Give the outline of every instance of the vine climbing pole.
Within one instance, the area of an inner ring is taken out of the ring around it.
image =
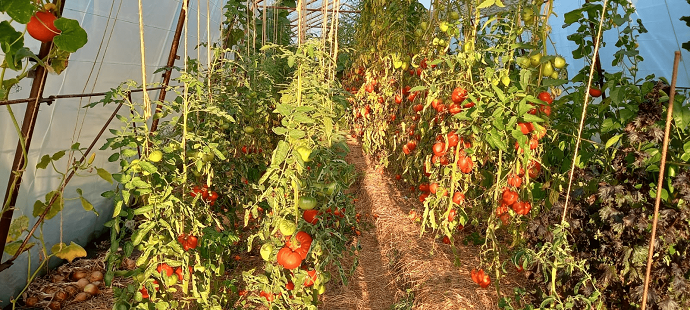
[[[2,205],[2,217],[0,220],[0,258],[4,252],[5,245],[13,215],[14,207],[16,203],[23,174],[27,165],[27,155],[29,151],[43,93],[47,76],[47,70],[42,66],[37,66],[29,97],[36,99],[29,102],[24,117],[22,125],[21,134],[15,154],[9,179],[8,184]],[[52,48],[52,41],[48,43],[42,43],[40,49],[38,56],[39,59],[46,59]],[[59,6],[61,15],[64,7],[65,0],[54,0],[53,3]]]
[[[665,169],[669,140],[671,126],[673,114],[673,105],[675,98],[675,94],[678,70],[681,53],[676,50],[675,55],[673,69],[671,86],[667,111],[667,114],[661,159],[659,170],[659,177],[657,183],[658,184],[656,192],[654,213],[653,215],[652,230],[649,244],[648,255],[642,300],[642,310],[646,310],[647,306],[648,293],[651,270],[653,262],[654,247],[658,222],[659,212]]]

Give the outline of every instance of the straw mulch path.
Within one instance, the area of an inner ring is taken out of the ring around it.
[[[392,177],[384,174],[382,169],[375,167],[375,163],[363,154],[360,143],[355,139],[348,136],[350,152],[346,161],[355,165],[360,176],[359,182],[352,189],[357,199],[355,205],[358,213],[372,222],[368,230],[365,223],[360,239],[361,249],[358,253],[359,265],[355,274],[347,287],[329,287],[323,299],[322,309],[373,309],[475,309],[480,310],[497,309],[498,296],[492,285],[486,289],[482,289],[471,280],[470,272],[473,267],[479,265],[479,247],[462,244],[460,237],[456,243],[462,265],[459,269],[453,265],[453,256],[450,246],[433,239],[432,234],[427,233],[420,237],[420,227],[418,222],[412,221],[406,216],[415,204],[419,209],[420,202],[414,197],[406,197],[403,190],[397,187]],[[512,293],[513,288],[520,279],[518,275],[512,275],[501,280],[502,293]]]

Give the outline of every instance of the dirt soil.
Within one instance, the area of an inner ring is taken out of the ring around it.
[[[410,210],[421,208],[421,204],[416,197],[408,197],[400,182],[395,181],[363,153],[360,142],[348,135],[350,151],[347,161],[355,166],[361,177],[352,190],[356,197],[355,207],[362,218],[371,220],[371,225],[364,224],[359,240],[361,248],[358,252],[359,266],[347,287],[328,287],[321,308],[330,310],[341,309],[371,310],[396,309],[497,309],[498,295],[493,285],[485,289],[480,288],[470,277],[471,268],[479,265],[479,246],[462,244],[463,235],[456,239],[456,245],[462,266],[454,267],[451,246],[434,239],[430,232],[420,237],[420,223],[412,221],[408,216]],[[523,276],[510,273],[501,283],[502,293],[511,293]]]

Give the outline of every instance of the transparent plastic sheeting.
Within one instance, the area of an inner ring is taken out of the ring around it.
[[[677,87],[690,87],[690,52],[680,48],[683,43],[690,40],[690,28],[683,22],[679,20],[682,16],[690,16],[690,4],[685,0],[631,0],[632,4],[636,8],[636,12],[630,16],[633,21],[640,19],[648,32],[640,35],[638,39],[640,55],[645,59],[638,66],[638,79],[653,73],[657,78],[664,77],[671,81],[674,56],[674,51],[682,50],[682,57],[679,65]],[[549,21],[552,27],[551,40],[547,45],[550,54],[554,54],[553,46],[557,47],[556,51],[564,57],[569,65],[569,78],[573,78],[583,66],[588,65],[584,59],[573,60],[571,51],[578,47],[575,43],[568,40],[567,36],[576,32],[579,25],[575,24],[563,29],[564,14],[579,8],[584,4],[584,0],[555,0],[554,11],[558,16],[551,16]],[[607,46],[600,48],[600,54],[603,70],[613,73],[621,71],[621,67],[612,67],[613,55],[618,49],[615,44],[618,39],[616,30],[610,30],[604,33],[604,41]]]
[[[68,68],[60,75],[49,74],[46,81],[44,96],[108,91],[126,80],[141,81],[141,67],[138,4],[136,0],[67,0],[63,16],[77,20],[88,33],[89,43],[70,56]],[[103,97],[77,99],[60,99],[51,105],[41,104],[29,153],[27,170],[24,174],[13,218],[25,215],[31,219],[30,228],[36,222],[32,215],[34,202],[39,199],[44,200],[45,193],[58,189],[61,177],[51,169],[37,170],[36,165],[41,156],[69,148],[73,143],[79,142],[83,148],[89,145],[115,108],[114,104],[86,109],[82,107]],[[112,217],[112,201],[100,197],[101,193],[115,187],[94,174],[90,177],[74,177],[65,190],[65,199],[78,197],[77,188],[82,189],[85,197],[92,203],[100,216],[84,211],[79,200],[66,200],[64,211],[44,224],[43,233],[48,250],[61,240],[68,244],[73,241],[83,246],[106,230],[103,224]],[[179,14],[183,4],[182,0],[143,0],[147,79],[149,83],[162,81],[162,74],[152,72],[166,65]],[[18,139],[17,134],[6,107],[0,105],[0,196],[3,202]],[[22,254],[9,269],[0,272],[0,307],[4,307],[27,283],[28,255]],[[207,0],[193,1],[189,1],[188,28],[188,56],[197,58],[196,42],[207,42]],[[211,42],[218,41],[224,0],[208,0],[210,4]],[[110,171],[117,171],[119,166],[106,160],[114,151],[99,151],[109,134],[108,130],[95,146],[96,154],[94,164]],[[10,95],[10,99],[27,98],[33,80],[27,78],[22,81],[18,90]],[[20,127],[26,108],[26,103],[11,105]],[[41,43],[26,34],[24,44],[37,54]],[[39,244],[31,250],[31,267],[35,269],[39,264]],[[67,169],[67,155],[55,166],[63,172]],[[113,130],[121,127],[116,118],[110,125]],[[178,55],[183,57],[184,47],[182,39]],[[151,91],[151,99],[157,100],[158,91]],[[202,49],[200,60],[206,62],[206,52]],[[13,77],[17,72],[7,71],[6,77]],[[129,115],[128,109],[122,108],[120,114]],[[2,262],[11,257],[3,252]],[[53,265],[60,263],[60,259],[52,258]],[[200,24],[200,38],[197,37],[197,24]],[[183,66],[182,60],[178,60],[175,66]],[[134,99],[141,98],[141,94],[133,94]],[[10,19],[3,14],[0,21]],[[170,93],[167,99],[173,99],[174,94]],[[201,23],[196,19],[199,11]],[[21,25],[14,23],[16,29]]]

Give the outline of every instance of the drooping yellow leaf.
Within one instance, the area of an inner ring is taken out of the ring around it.
[[[63,243],[56,244],[51,248],[51,252],[61,259],[65,259],[71,262],[76,258],[82,257],[86,257],[87,252],[79,245],[72,242],[69,246]]]

